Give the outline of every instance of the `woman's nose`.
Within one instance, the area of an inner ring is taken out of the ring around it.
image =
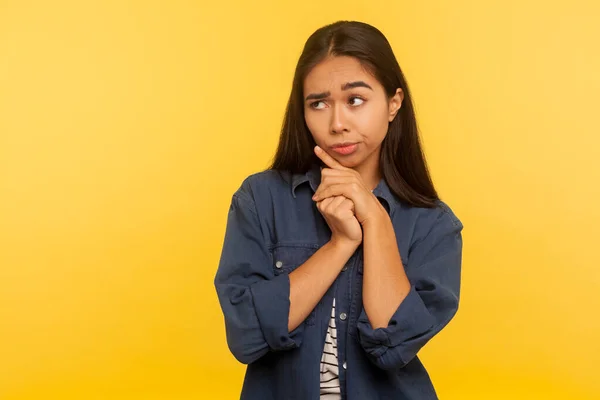
[[[348,123],[345,115],[343,106],[337,105],[332,108],[332,112],[330,126],[331,133],[341,133],[348,130]]]

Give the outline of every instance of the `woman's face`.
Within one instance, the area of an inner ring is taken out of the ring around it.
[[[306,78],[303,85],[305,121],[316,143],[345,167],[360,169],[367,165],[378,166],[381,144],[387,133],[389,124],[397,114],[402,102],[403,94],[400,88],[390,100],[386,94],[382,85],[368,72],[363,68],[356,58],[345,56],[328,57],[312,69]]]

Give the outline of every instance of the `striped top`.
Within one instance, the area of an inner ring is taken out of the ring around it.
[[[320,400],[341,400],[339,374],[337,344],[337,334],[335,320],[335,298],[334,298],[327,332],[322,355],[320,367]]]
[[[333,301],[330,319],[323,350],[320,366],[320,400],[341,400],[341,395],[339,377],[338,355],[337,348],[337,335],[335,319],[335,297]],[[371,190],[372,194],[375,191]],[[344,362],[344,368],[346,367]]]

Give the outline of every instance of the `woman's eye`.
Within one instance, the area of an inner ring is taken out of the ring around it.
[[[316,109],[320,109],[324,108],[324,102],[322,101],[316,101],[310,104],[311,108]]]
[[[350,102],[349,102],[351,106],[359,106],[363,104],[364,102],[364,100],[358,97],[352,97],[351,99],[350,97]]]

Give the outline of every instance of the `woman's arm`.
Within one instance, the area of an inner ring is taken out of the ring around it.
[[[398,250],[392,252],[392,231],[376,224],[364,228],[364,254],[363,309],[357,323],[360,343],[373,363],[382,369],[391,370],[403,367],[413,359],[421,348],[452,319],[458,308],[460,284],[462,245],[462,224],[445,204],[441,203],[438,207],[429,211],[417,225],[409,251],[405,259],[406,265],[397,264]],[[384,293],[378,297],[377,289]],[[376,273],[384,273],[380,279]],[[407,279],[411,284],[405,287]]]
[[[343,267],[355,251],[358,245],[342,242],[330,241],[323,246],[315,253],[303,264],[289,274],[290,286],[290,307],[288,325],[288,329],[290,332],[297,328],[307,317],[327,291],[338,275]]]
[[[364,257],[363,296],[363,306],[373,329],[387,326],[392,316],[410,291],[410,283],[405,272],[399,252],[395,232],[389,216],[382,206],[381,211],[376,217],[370,219],[363,224],[364,241],[363,245]]]
[[[233,197],[228,215],[226,232],[218,269],[214,282],[224,317],[228,345],[233,355],[244,364],[252,363],[271,351],[283,351],[299,347],[302,343],[304,327],[302,323],[322,297],[347,261],[359,245],[333,238],[306,261],[291,273],[274,274],[272,263],[261,228],[255,205],[245,182]]]

